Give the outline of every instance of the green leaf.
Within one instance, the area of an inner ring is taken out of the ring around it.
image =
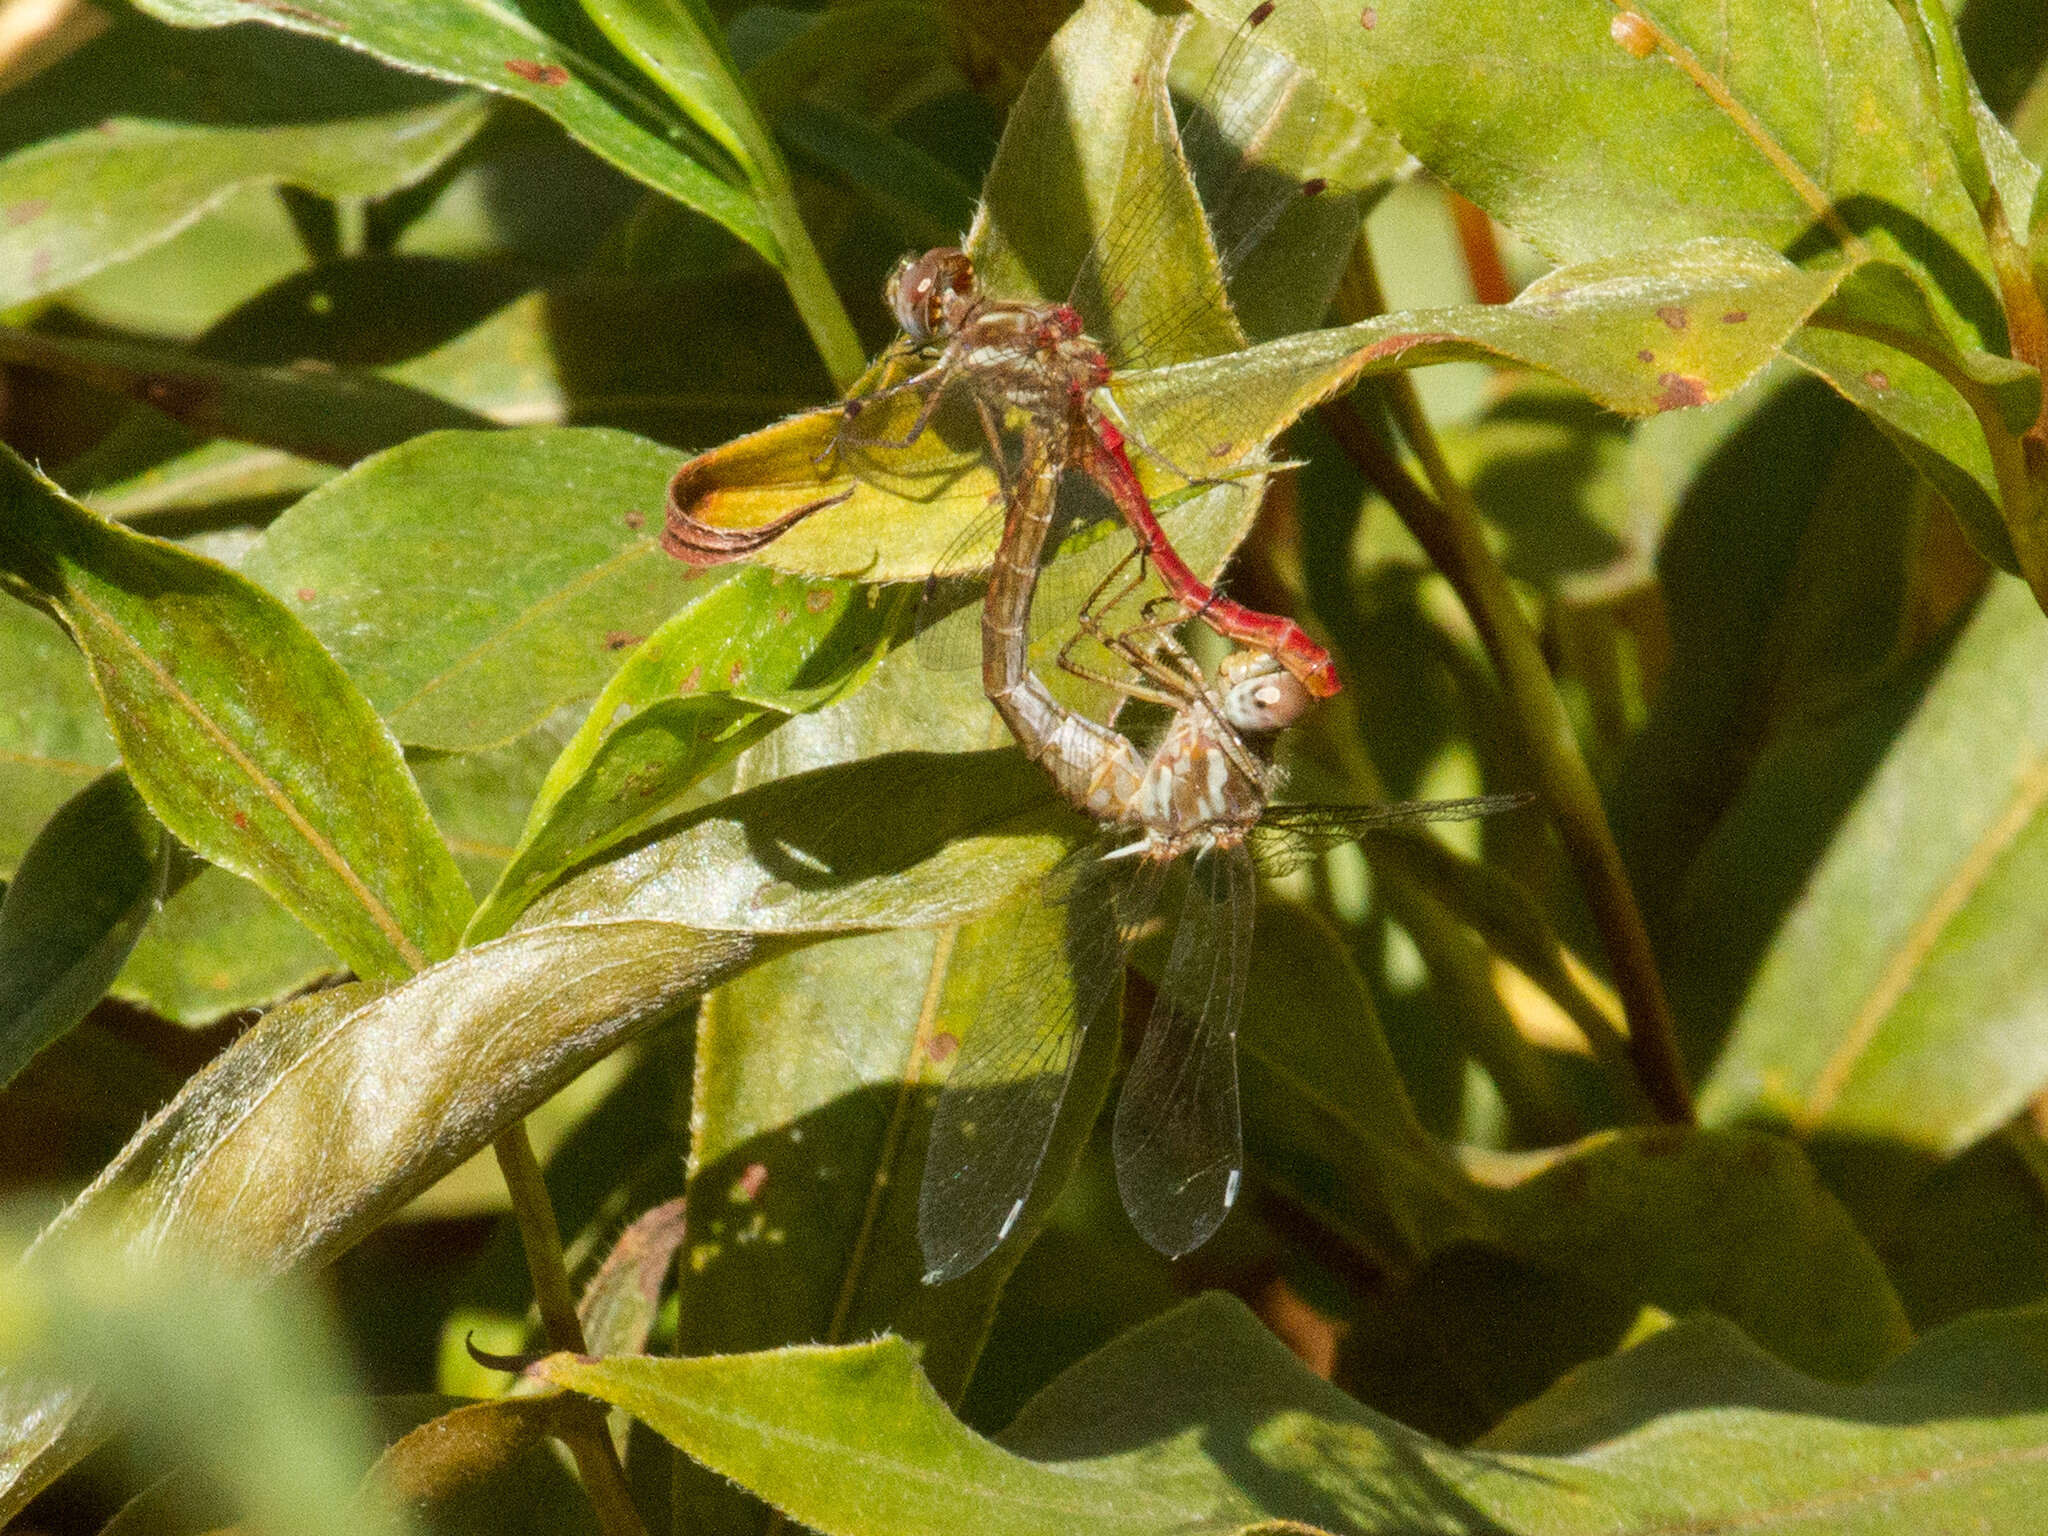
[[[37,332],[0,328],[0,361],[45,369],[151,406],[203,436],[221,436],[284,450],[318,461],[345,465],[434,429],[488,426],[488,419],[425,392],[369,374],[298,366],[250,367],[214,361],[179,349],[129,342],[48,336]]]
[[[112,772],[91,784],[60,809],[31,846],[0,900],[0,1089],[39,1051],[70,1030],[103,995],[153,911],[172,886],[172,845],[122,774]]]
[[[345,1532],[401,1532],[409,1527],[378,1493],[360,1497],[357,1482],[373,1451],[370,1427],[350,1384],[345,1348],[305,1295],[260,1291],[214,1252],[171,1245],[142,1260],[101,1231],[75,1229],[39,1244],[25,1263],[9,1263],[9,1283],[0,1297],[0,1421],[29,1438],[45,1427],[24,1419],[20,1387],[33,1373],[94,1380],[157,1472],[182,1463],[202,1472],[205,1491],[224,1494],[250,1527],[289,1536],[338,1536]],[[0,1493],[0,1519],[19,1510],[19,1500]]]
[[[277,1007],[185,1086],[56,1222],[58,1230],[92,1220],[117,1224],[139,1251],[186,1240],[266,1274],[332,1259],[601,1058],[787,942],[871,928],[934,925],[981,911],[1048,866],[1060,840],[1044,832],[1043,777],[1011,752],[912,764],[889,758],[783,779],[694,815],[621,863],[629,888],[649,857],[692,871],[673,896],[711,921],[697,927],[602,913],[581,877],[542,904],[585,904],[560,922],[537,913],[508,937],[464,950],[396,985],[349,984]],[[100,1438],[75,1387],[38,1388],[1,1380],[2,1421],[35,1426],[0,1448],[0,1521]]]
[[[0,115],[0,210],[0,308],[61,290],[168,240],[240,192],[290,185],[330,198],[379,198],[416,183],[460,149],[484,122],[488,100],[397,77],[326,47],[265,31],[200,37],[123,12],[103,35],[10,93]]]
[[[779,267],[784,260],[756,198],[741,182],[715,169],[671,137],[679,123],[673,111],[626,72],[596,37],[544,28],[516,11],[463,0],[425,0],[397,7],[374,0],[332,0],[320,10],[253,8],[236,0],[142,0],[147,13],[180,25],[212,26],[253,20],[346,43],[396,66],[517,97],[550,116],[599,156],[723,225]]]
[[[1354,1534],[1401,1528],[1548,1533],[1714,1527],[1873,1532],[1965,1522],[1992,1533],[2030,1531],[2043,1484],[2034,1457],[2048,1409],[2048,1322],[2039,1310],[1978,1317],[1932,1336],[1866,1386],[1826,1386],[1776,1363],[1724,1322],[1683,1324],[1583,1370],[1514,1415],[1472,1451],[1444,1446],[1365,1408],[1308,1372],[1236,1300],[1212,1294],[1131,1333],[1057,1379],[996,1442],[977,1436],[946,1413],[901,1340],[697,1360],[547,1358],[533,1369],[541,1378],[627,1408],[688,1453],[829,1536],[957,1531],[964,1509],[985,1532],[1231,1533],[1265,1520]]]
[[[1477,9],[1398,0],[1372,7],[1372,28],[1347,29],[1330,89],[1374,113],[1436,174],[1555,258],[1575,262],[1710,235],[1756,239],[1819,266],[1870,254],[1903,267],[1935,312],[1945,350],[1959,356],[2004,351],[2004,326],[1984,235],[1896,12],[1882,0],[1823,0],[1813,26],[1788,34],[1776,6],[1683,0],[1619,12],[1606,0],[1543,0]],[[1980,429],[1954,392],[1924,365],[1879,342],[1809,331],[1789,350],[1894,432],[2000,560],[2010,556],[1997,529],[1999,497]]]
[[[1785,1362],[1827,1380],[1860,1381],[1911,1342],[1906,1315],[1875,1253],[1796,1147],[1764,1132],[1696,1133],[1655,1129],[1605,1133],[1533,1162],[1529,1171],[1478,1202],[1501,1232],[1501,1246],[1527,1260],[1581,1278],[1629,1301],[1681,1316],[1707,1309],[1734,1322]]]
[[[130,778],[149,807],[182,842],[213,862],[254,879],[324,939],[362,977],[398,976],[452,950],[471,901],[389,736],[337,666],[276,601],[219,565],[92,518],[11,452],[0,458],[0,573],[18,591],[58,613],[87,658]]]
[[[904,605],[877,601],[872,590],[852,583],[793,582],[759,569],[743,569],[688,585],[689,605],[638,646],[608,682],[541,786],[511,861],[472,922],[471,938],[502,932],[528,900],[565,869],[646,825],[682,793],[791,715],[829,702],[864,678]]]
[[[18,602],[0,601],[0,874],[10,874],[41,827],[56,810],[119,759],[101,716],[87,669],[64,634],[42,614]]]
[[[206,1026],[245,1009],[264,1007],[344,968],[332,951],[254,883],[220,868],[204,865],[188,885],[170,895],[154,913],[109,989],[114,996],[136,1003],[186,1026]]]
[[[983,913],[1055,863],[1074,820],[1054,804],[1042,773],[1014,751],[973,753],[889,753],[840,766],[786,776],[658,825],[610,859],[579,871],[534,902],[520,921],[524,927],[598,920],[646,919],[707,929],[816,935],[879,928],[938,926]]]
[[[693,590],[678,566],[660,552],[651,529],[675,455],[657,445],[611,430],[562,428],[498,433],[438,433],[404,443],[322,486],[273,523],[242,565],[248,575],[280,596],[324,642],[403,742],[457,751],[491,746],[520,735],[560,707],[595,693],[617,667],[620,651],[637,645],[684,602]]]
[[[476,1402],[420,1397],[381,1402],[384,1413],[439,1405],[445,1410],[421,1420],[387,1447],[367,1481],[388,1489],[437,1536],[597,1536],[599,1529],[589,1500],[548,1437],[576,1409],[576,1399],[556,1392]]]
[[[426,108],[301,127],[221,128],[116,118],[99,127],[35,144],[0,161],[0,204],[8,214],[0,237],[0,308],[57,291],[158,244],[244,187],[292,184],[331,198],[380,196],[419,180],[460,148],[480,128],[489,107],[482,98],[462,94]]]
[[[1998,580],[1902,727],[1889,703],[1865,713],[1862,731],[1885,730],[1890,746],[1808,871],[1779,872],[1772,883],[1801,880],[1754,971],[1725,1050],[1701,1090],[1701,1116],[1714,1124],[1758,1114],[1804,1130],[1893,1139],[1940,1154],[1956,1153],[2004,1122],[2048,1080],[2048,1059],[2031,1024],[2039,1008],[2042,943],[2036,919],[2048,788],[2048,643],[2032,600],[2017,582]],[[1770,764],[1715,838],[1710,906],[1704,897],[1694,920],[1711,923],[1735,880],[1766,913],[1778,907],[1745,871],[1757,819],[1811,818],[1844,770],[1795,750],[1796,742]]]

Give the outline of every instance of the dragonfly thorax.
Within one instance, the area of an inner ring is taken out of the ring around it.
[[[1240,741],[1225,742],[1224,735],[1231,729],[1204,704],[1177,713],[1147,764],[1130,807],[1130,819],[1143,828],[1145,836],[1133,851],[1146,858],[1171,859],[1187,853],[1239,844],[1263,814],[1274,789],[1273,772],[1264,759]]]

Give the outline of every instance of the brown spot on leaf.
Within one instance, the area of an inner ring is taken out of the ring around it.
[[[1328,187],[1328,180],[1323,177],[1313,177],[1303,183],[1301,190],[1303,196],[1308,197],[1320,196]]]
[[[570,75],[566,68],[558,64],[519,59],[505,61],[505,66],[508,71],[532,84],[550,87],[559,87],[568,83]]]
[[[1885,371],[1874,369],[1866,373],[1863,377],[1863,382],[1874,392],[1883,393],[1891,389],[1891,381]]]
[[[209,405],[218,390],[208,381],[197,379],[182,379],[171,375],[145,374],[137,380],[136,391],[140,398],[173,417],[184,417],[196,414]]]
[[[701,666],[693,666],[679,686],[678,691],[684,693],[693,692],[701,686],[702,672]]]
[[[1657,49],[1657,31],[1653,23],[1641,15],[1632,11],[1622,11],[1610,21],[1610,38],[1633,57],[1639,59],[1646,58]]]
[[[1689,321],[1688,311],[1682,306],[1676,305],[1666,305],[1658,308],[1656,312],[1658,318],[1672,331],[1682,331],[1687,328]]]
[[[805,599],[805,608],[813,614],[822,614],[832,606],[833,594],[829,588],[818,588],[809,592]]]
[[[626,513],[624,519],[625,525],[629,530],[638,531],[644,527],[646,520],[646,515],[642,512],[635,510]]]
[[[1655,353],[1649,349],[1640,349],[1636,355],[1640,361],[1647,364],[1655,362]]]
[[[38,218],[48,211],[50,204],[47,199],[29,198],[8,206],[5,212],[5,224],[11,228],[21,226]]]
[[[744,676],[744,667],[741,661],[735,660],[727,672],[727,684],[729,688],[736,688],[740,686]]]
[[[234,811],[231,817],[232,822],[236,829],[242,831],[249,831],[250,821],[246,813],[239,811]]]
[[[1657,399],[1657,407],[1660,411],[1684,408],[1704,404],[1709,397],[1707,387],[1701,379],[1675,372],[1666,372],[1659,376],[1660,393]]]
[[[636,646],[647,637],[623,631],[610,631],[604,635],[602,645],[608,651],[617,651]]]
[[[1730,310],[1721,317],[1724,324],[1738,324],[1745,323],[1749,317],[1747,310]]]
[[[748,1164],[734,1185],[733,1194],[738,1201],[750,1203],[757,1199],[768,1182],[769,1171],[764,1163],[756,1161]]]
[[[947,1031],[939,1031],[934,1033],[927,1045],[926,1055],[935,1064],[944,1065],[957,1051],[959,1044],[957,1036]]]
[[[295,590],[295,598],[301,603],[311,603],[317,599],[317,591],[309,587],[301,587]]]
[[[54,264],[54,254],[46,248],[36,249],[32,255],[30,265],[32,280],[39,282],[46,278]]]
[[[1373,30],[1377,24],[1377,12],[1375,7],[1367,6],[1360,12],[1360,25],[1365,30]]]

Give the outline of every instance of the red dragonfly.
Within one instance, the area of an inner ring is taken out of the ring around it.
[[[1250,13],[1221,59],[1205,95],[1210,110],[1194,118],[1181,144],[1190,164],[1229,162],[1211,195],[1211,224],[1223,231],[1208,280],[1148,301],[1146,276],[1186,189],[1184,161],[1169,152],[1128,192],[1077,273],[1069,302],[1048,304],[996,298],[984,292],[968,255],[945,247],[902,262],[888,281],[887,301],[905,331],[904,355],[924,364],[908,379],[834,407],[844,419],[834,444],[858,462],[911,446],[930,426],[945,399],[964,394],[978,414],[1007,504],[1017,479],[1004,443],[1008,422],[1021,421],[1019,459],[1050,457],[1061,472],[1072,469],[1094,483],[1130,527],[1143,556],[1183,610],[1232,640],[1270,654],[1314,697],[1330,697],[1340,687],[1330,655],[1289,618],[1248,609],[1204,584],[1167,539],[1129,453],[1131,437],[1107,387],[1118,369],[1137,369],[1175,355],[1176,340],[1226,310],[1223,283],[1296,201],[1322,191],[1321,182],[1296,183],[1254,163],[1251,152],[1284,116],[1298,135],[1315,121],[1315,91],[1298,62],[1319,46],[1320,12],[1315,0],[1266,0]],[[758,551],[808,516],[845,501],[851,492],[814,501],[752,528],[719,528],[694,516],[699,460],[680,469],[671,489],[664,547],[692,565],[710,565]],[[907,430],[888,440],[863,439],[859,423],[882,405],[908,395],[921,401]],[[936,563],[937,578],[987,563],[992,534],[977,527]],[[1158,137],[1164,98],[1162,79],[1141,91],[1130,133]],[[1086,332],[1082,306],[1122,312],[1114,356]],[[1285,60],[1261,44],[1276,26],[1291,30]],[[1182,470],[1190,484],[1216,483]]]

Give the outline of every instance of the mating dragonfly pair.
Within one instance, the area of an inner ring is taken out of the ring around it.
[[[1242,147],[1266,141],[1283,116],[1313,121],[1316,98],[1300,56],[1318,45],[1314,0],[1268,0],[1245,18],[1203,95],[1206,105],[1157,174],[1123,188],[1106,230],[1082,263],[1067,304],[1004,300],[985,293],[966,254],[946,247],[900,264],[886,289],[913,376],[835,406],[834,450],[859,466],[916,444],[947,399],[965,396],[978,414],[1001,493],[1001,526],[981,605],[980,658],[984,691],[1022,747],[1102,834],[1060,863],[1039,894],[1064,915],[1064,965],[1021,945],[957,1049],[935,1113],[918,1215],[928,1282],[947,1281],[975,1267],[1015,1231],[1045,1160],[1086,1031],[1117,1004],[1127,953],[1171,886],[1185,890],[1155,1005],[1120,1099],[1112,1138],[1120,1193],[1137,1230],[1157,1249],[1177,1257],[1208,1239],[1236,1201],[1243,1162],[1235,1054],[1259,875],[1386,825],[1479,816],[1524,802],[1516,795],[1383,806],[1273,805],[1275,737],[1340,686],[1330,656],[1290,619],[1241,607],[1204,585],[1167,539],[1129,449],[1165,458],[1124,421],[1108,386],[1117,371],[1140,368],[1183,327],[1227,309],[1223,283],[1297,200],[1323,190],[1255,167]],[[1134,536],[1125,555],[1079,607],[1078,627],[1116,669],[1082,668],[1068,645],[1060,664],[1167,710],[1167,724],[1149,754],[1118,730],[1064,705],[1031,667],[1029,631],[1042,570],[1054,548],[1062,481],[1091,481]],[[1119,329],[1115,364],[1082,317],[1090,301],[1112,307],[1139,285],[1192,163],[1214,162],[1239,156],[1211,190],[1210,220],[1228,208],[1229,238],[1217,239],[1209,278]],[[694,515],[694,465],[683,466],[671,492],[665,547],[695,566],[744,557],[846,496],[823,498],[751,529],[718,528]],[[1207,676],[1175,638],[1174,626],[1196,617],[1237,647]],[[1167,47],[1132,114],[1133,139],[1170,114],[1164,75]],[[1166,587],[1133,624],[1111,621],[1148,569]],[[862,424],[915,401],[908,427],[882,438]],[[1293,29],[1284,57],[1265,45],[1276,18]],[[938,560],[934,575],[952,578],[972,557]]]

